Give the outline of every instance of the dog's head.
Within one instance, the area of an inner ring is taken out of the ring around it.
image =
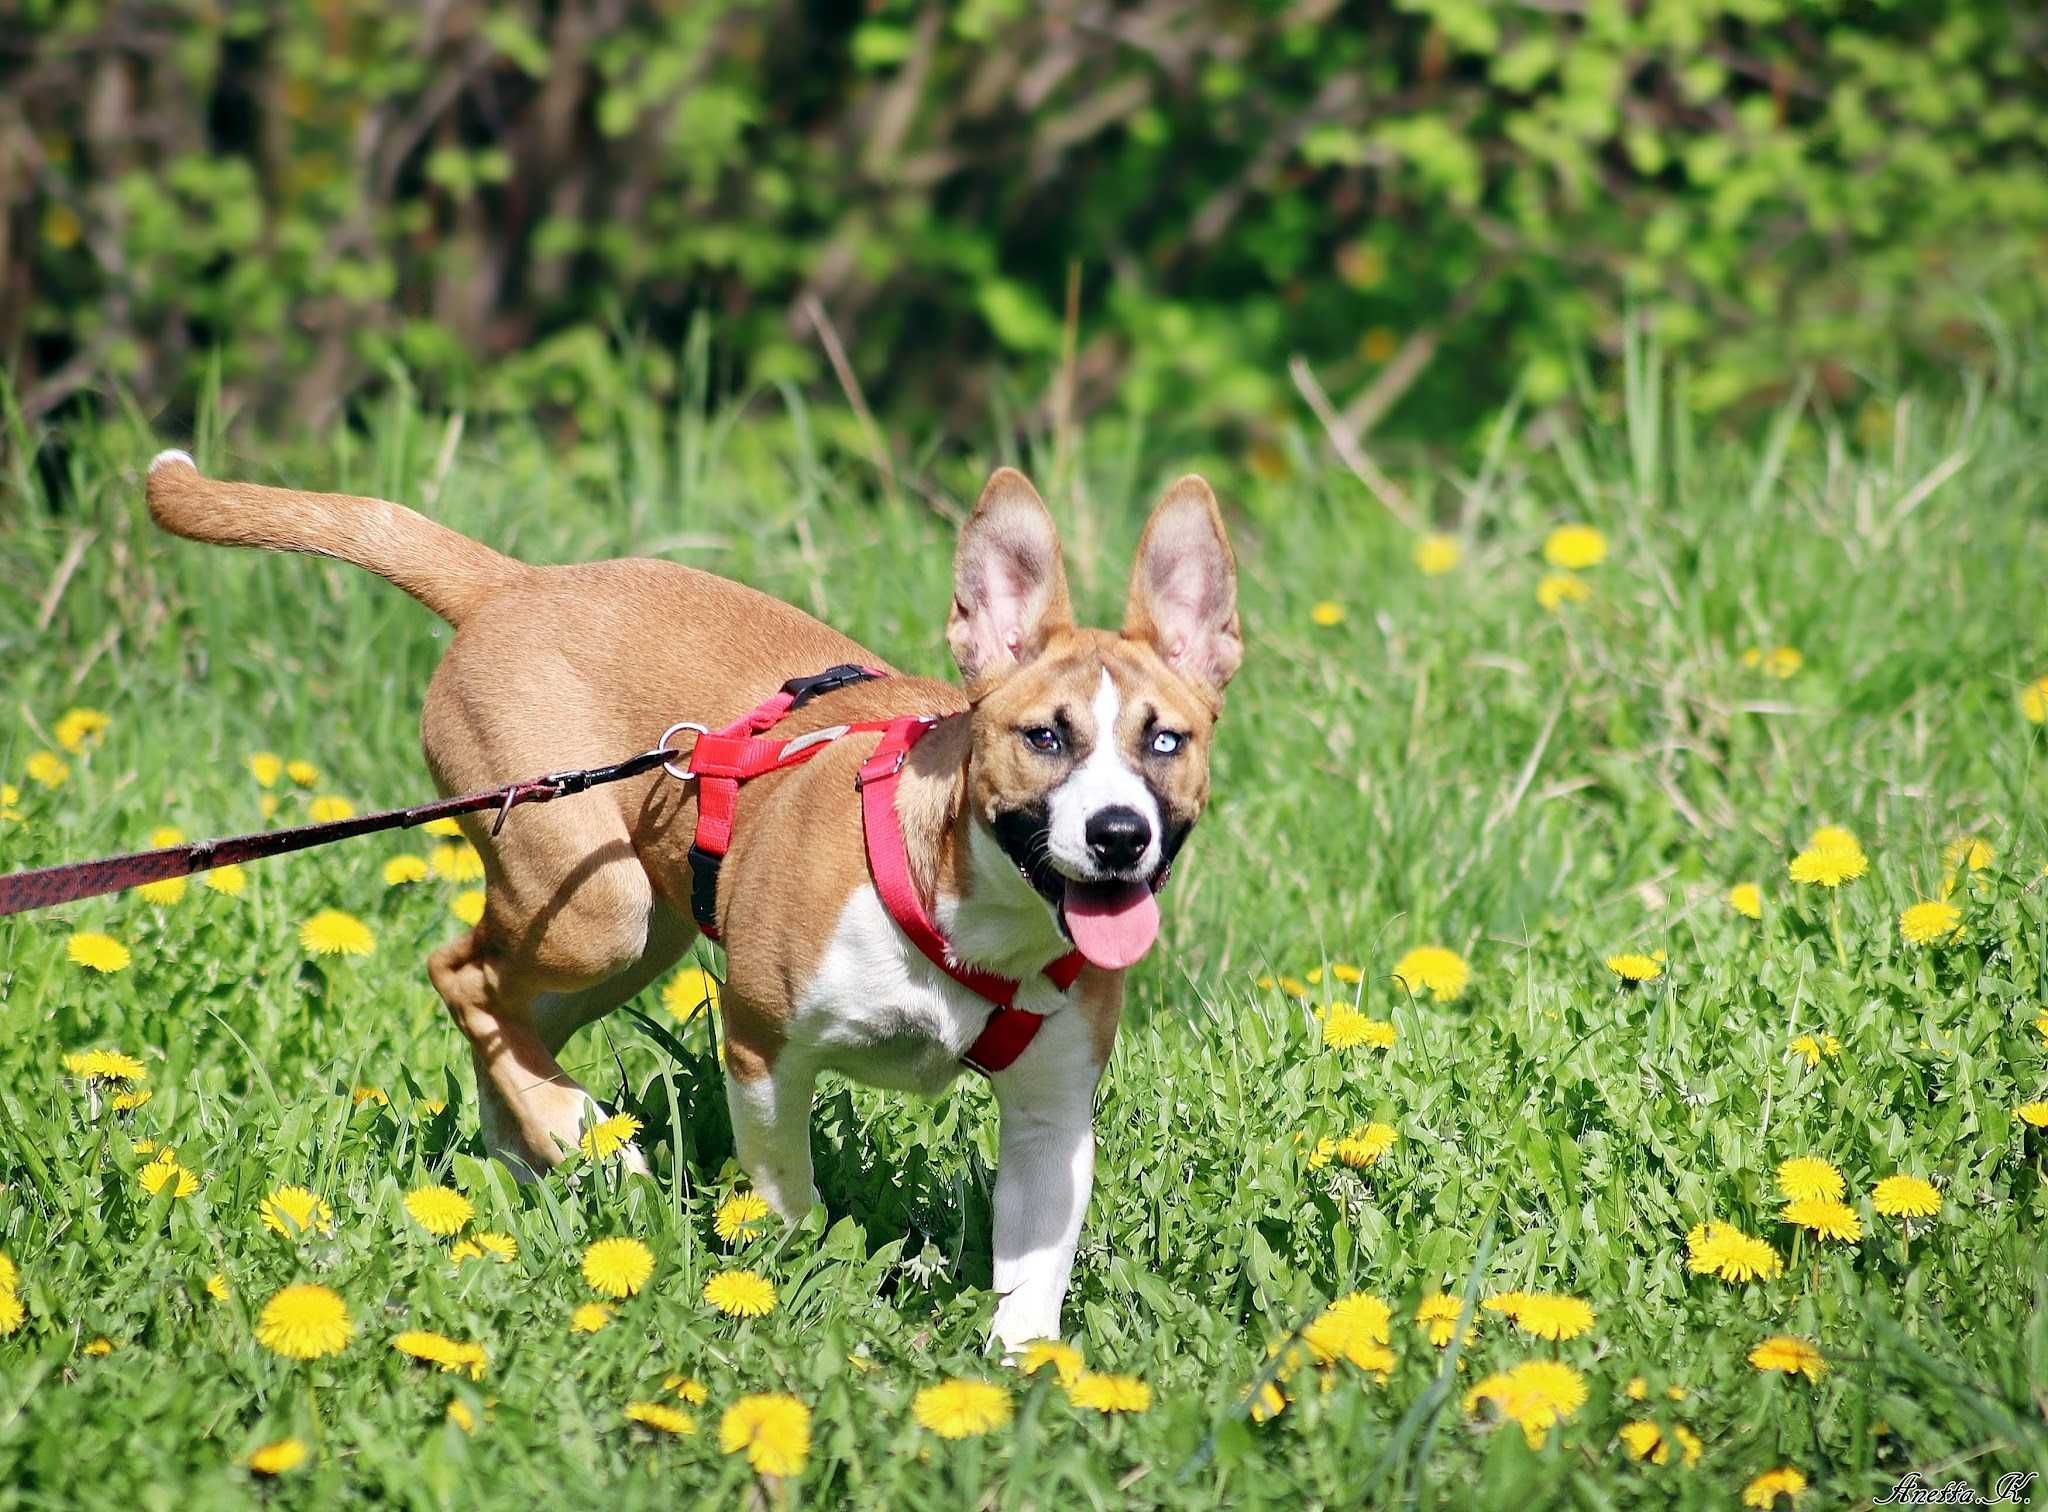
[[[948,639],[973,704],[969,791],[973,821],[983,824],[1055,913],[1080,952],[1099,967],[1119,969],[1142,957],[1156,936],[1160,916],[1152,893],[1207,801],[1209,741],[1226,686],[1242,659],[1234,560],[1214,494],[1199,476],[1184,477],[1166,491],[1140,537],[1120,633],[1073,625],[1057,528],[1025,476],[1006,467],[991,477],[958,542]]]

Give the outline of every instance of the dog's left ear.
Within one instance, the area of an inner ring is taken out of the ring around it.
[[[947,632],[950,647],[971,694],[1036,656],[1054,632],[1071,627],[1071,610],[1057,530],[1039,495],[1021,472],[1005,466],[994,471],[962,532],[955,554],[955,589]]]
[[[1239,667],[1244,649],[1237,607],[1234,558],[1215,496],[1203,477],[1190,474],[1173,483],[1153,512],[1139,541],[1127,600],[1124,636],[1149,641],[1170,667],[1219,695]]]

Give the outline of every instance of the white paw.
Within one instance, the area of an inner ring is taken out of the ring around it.
[[[196,471],[196,465],[191,455],[184,451],[176,449],[167,449],[158,453],[150,462],[147,471],[152,474],[162,467],[179,464]]]

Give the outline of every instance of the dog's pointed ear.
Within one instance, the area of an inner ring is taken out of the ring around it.
[[[1204,479],[1191,473],[1171,485],[1153,512],[1139,541],[1126,607],[1124,636],[1149,642],[1169,666],[1218,696],[1242,663],[1243,645],[1237,605],[1234,557],[1215,496]]]
[[[953,655],[970,692],[1035,657],[1055,631],[1071,627],[1071,612],[1057,529],[1038,494],[1021,472],[1004,466],[993,472],[960,536],[955,558],[955,586],[947,633]]]

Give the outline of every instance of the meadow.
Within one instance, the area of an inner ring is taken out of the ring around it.
[[[73,429],[49,468],[16,433],[0,544],[0,642],[13,686],[0,745],[0,870],[144,847],[166,826],[200,838],[426,798],[416,713],[447,629],[394,589],[337,564],[208,550],[156,534],[141,505],[141,467],[159,446],[190,444],[209,473],[393,496],[530,560],[669,555],[784,595],[917,671],[942,674],[953,513],[995,460],[1030,468],[1064,529],[1077,607],[1097,623],[1116,614],[1141,512],[1175,472],[1210,470],[1240,553],[1247,656],[1217,737],[1214,803],[1173,876],[1161,946],[1134,971],[1122,1035],[1100,1093],[1098,1181],[1067,1310],[1068,1343],[1029,1374],[984,1354],[994,1106],[974,1080],[929,1103],[826,1081],[813,1126],[823,1207],[794,1229],[747,1218],[716,1066],[715,949],[570,1046],[564,1062],[640,1126],[653,1177],[626,1177],[601,1144],[537,1186],[481,1159],[466,1056],[422,970],[480,885],[459,842],[399,833],[0,923],[0,1506],[708,1505],[1338,1507],[1855,1505],[1917,1468],[1933,1483],[2048,1468],[2044,828],[2048,384],[2035,366],[1842,416],[1799,387],[1749,441],[1695,431],[1645,360],[1602,419],[1538,436],[1510,409],[1466,468],[1402,479],[1434,519],[1419,536],[1302,435],[1248,458],[1184,447],[1169,427],[1112,420],[1026,454],[925,459],[930,488],[880,486],[840,419],[770,391],[739,407],[631,408],[573,436],[515,421],[468,425],[395,396],[344,430],[266,442],[203,412],[196,437],[117,420]],[[706,1283],[743,1270],[773,1287],[765,1315],[721,1311]]]

